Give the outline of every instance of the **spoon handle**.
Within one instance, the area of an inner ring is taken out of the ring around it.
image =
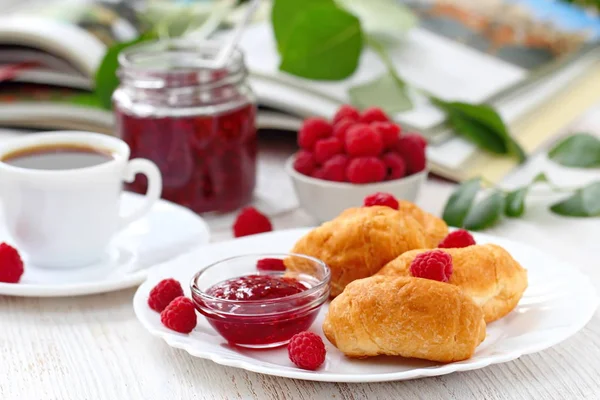
[[[214,61],[214,69],[223,68],[227,61],[230,57],[232,52],[238,43],[244,29],[250,20],[252,16],[256,10],[261,0],[251,0],[245,13],[242,19],[236,25],[233,33],[219,52],[216,57]]]

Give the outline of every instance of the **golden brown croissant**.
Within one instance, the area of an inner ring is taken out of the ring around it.
[[[443,220],[425,211],[411,202],[400,200],[399,203],[399,207],[398,211],[405,214],[409,214],[421,224],[425,230],[427,238],[427,248],[436,248],[441,241],[448,235],[448,226]]]
[[[332,300],[323,325],[323,331],[328,340],[348,357],[364,357],[380,355],[394,355],[443,362],[459,361],[470,358],[479,344],[486,338],[486,327],[481,308],[457,287],[449,284],[421,278],[403,277],[390,277],[378,275],[368,278],[357,280],[349,284],[341,295]]]
[[[453,272],[448,283],[459,286],[465,293],[469,295],[483,308],[486,323],[494,321],[506,315],[515,308],[527,287],[527,271],[502,247],[492,244],[486,244],[459,248],[439,249],[451,255],[453,262]],[[398,276],[410,276],[410,264],[417,255],[429,250],[422,249],[404,253],[381,269],[377,275]]]
[[[435,218],[417,209],[405,212],[382,206],[349,208],[335,219],[327,222],[309,232],[296,243],[291,252],[313,256],[324,261],[331,268],[331,296],[334,297],[343,291],[344,287],[351,281],[373,275],[387,263],[399,255],[409,250],[428,247],[436,240],[429,236],[423,225],[413,215],[417,215],[421,220],[433,225],[429,220]],[[312,267],[298,258],[291,258],[286,261],[287,270],[309,272]]]

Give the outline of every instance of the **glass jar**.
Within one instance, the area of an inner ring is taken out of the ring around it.
[[[242,53],[236,50],[224,68],[218,70],[207,68],[206,62],[215,56],[219,48],[215,43],[207,42],[195,43],[181,41],[160,41],[133,47],[120,54],[118,75],[121,83],[113,95],[113,102],[116,118],[116,132],[131,148],[131,157],[147,158],[157,164],[163,176],[163,198],[187,207],[197,213],[213,211],[226,212],[237,209],[250,201],[255,186],[257,145],[255,122],[256,100],[246,81],[247,73]],[[134,192],[145,193],[147,186],[146,178],[139,175],[127,188]]]

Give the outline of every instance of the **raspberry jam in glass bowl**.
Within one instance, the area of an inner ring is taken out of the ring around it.
[[[203,269],[192,278],[191,285],[192,299],[197,309],[217,332],[231,344],[242,347],[253,348],[271,348],[287,344],[293,335],[308,329],[317,317],[321,307],[329,296],[329,288],[330,272],[325,263],[312,257],[296,254],[259,254],[232,257],[213,264]],[[265,258],[285,260],[295,258],[300,259],[311,273],[284,271],[266,271],[257,269],[257,262]]]
[[[256,182],[256,166],[257,144],[255,121],[256,107],[255,97],[246,81],[247,72],[242,53],[236,50],[224,67],[218,70],[207,68],[206,60],[214,58],[220,46],[213,42],[193,42],[181,40],[170,40],[134,46],[119,54],[120,85],[113,94],[116,134],[130,146],[132,158],[148,158],[159,167],[163,180],[163,198],[187,207],[197,213],[233,211],[250,202]],[[138,174],[135,180],[127,185],[127,190],[145,194],[147,188],[146,178]]]

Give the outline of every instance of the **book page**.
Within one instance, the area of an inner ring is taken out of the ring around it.
[[[137,37],[143,24],[137,16],[135,11],[128,2],[97,0],[51,0],[41,3],[37,2],[21,8],[14,14],[20,16],[37,17],[74,26],[85,31],[93,36],[108,47],[116,43],[131,40]]]
[[[88,79],[93,76],[107,49],[115,43],[136,38],[143,25],[132,8],[124,2],[62,0],[60,1],[35,2],[19,8],[12,13],[0,16],[0,55],[7,46],[13,51],[20,48],[24,51],[42,51],[62,60]],[[44,83],[61,84],[53,79]],[[47,65],[39,68],[49,69]],[[70,73],[63,73],[67,78]],[[0,56],[0,61],[6,57]],[[35,77],[40,81],[40,75]]]

